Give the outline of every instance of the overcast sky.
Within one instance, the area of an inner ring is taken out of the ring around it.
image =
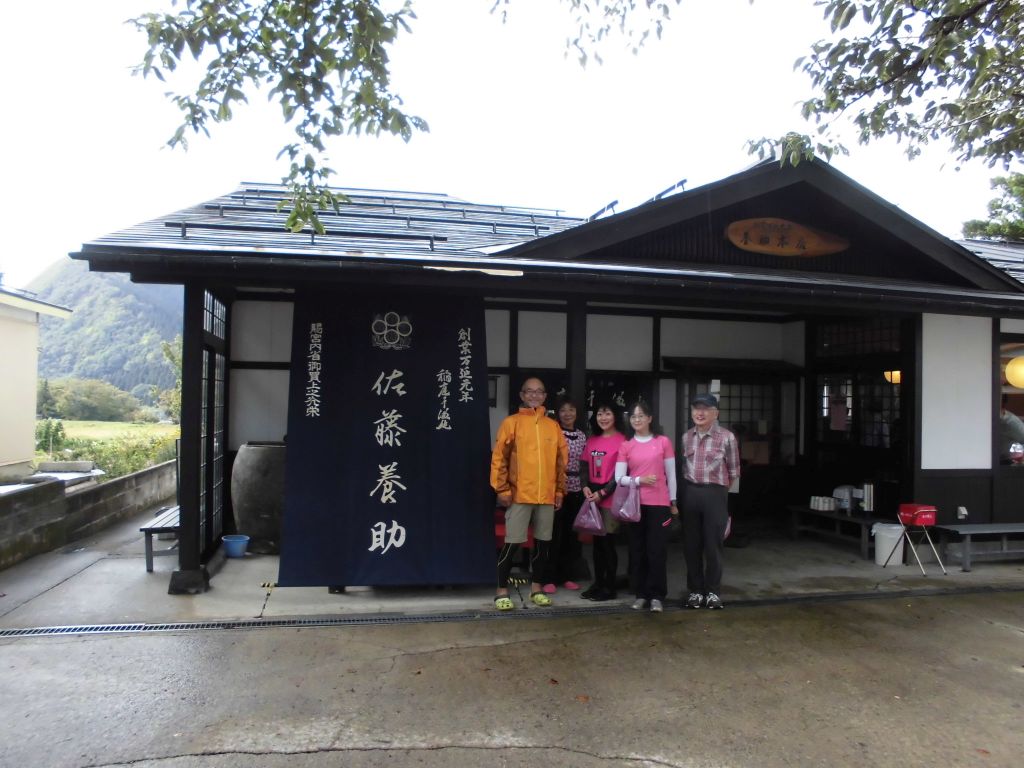
[[[740,171],[754,161],[744,149],[746,139],[808,129],[794,104],[810,94],[807,77],[792,70],[793,61],[829,31],[811,0],[725,0],[683,3],[662,38],[634,57],[613,41],[604,51],[605,65],[583,68],[564,55],[570,17],[551,0],[512,0],[507,24],[488,13],[492,0],[415,0],[420,19],[392,51],[394,82],[409,111],[427,119],[432,130],[405,143],[393,138],[344,138],[329,145],[337,185],[438,192],[479,202],[553,208],[585,217],[617,198],[620,212],[684,178],[689,189]],[[0,196],[6,218],[0,260],[5,286],[19,287],[90,238],[230,192],[242,181],[278,182],[285,169],[274,157],[292,135],[258,91],[231,124],[213,127],[213,138],[195,137],[188,153],[162,147],[177,125],[177,115],[163,95],[169,86],[129,74],[145,50],[145,39],[122,21],[162,5],[162,0],[50,0],[43,18],[37,4],[6,4],[0,56],[6,116],[0,126],[6,173]],[[835,167],[946,236],[959,237],[963,220],[985,217],[993,172],[978,162],[957,170],[952,156],[936,144],[926,156],[909,162],[893,142],[852,149],[852,157],[835,160]]]

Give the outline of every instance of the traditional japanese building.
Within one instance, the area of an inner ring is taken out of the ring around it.
[[[1001,369],[1024,348],[1024,286],[1003,268],[935,232],[820,161],[783,168],[773,161],[707,186],[662,197],[619,214],[577,220],[557,211],[475,204],[438,194],[346,188],[341,211],[323,214],[326,234],[284,232],[281,186],[249,184],[216,200],[86,243],[76,255],[95,270],[129,272],[133,280],[185,285],[181,479],[182,539],[172,592],[203,589],[207,564],[232,521],[226,485],[235,451],[250,441],[287,441],[288,487],[282,567],[283,583],[440,583],[471,581],[494,562],[485,464],[496,423],[516,404],[519,382],[531,375],[585,403],[597,396],[650,400],[662,429],[675,441],[687,427],[689,397],[711,389],[721,398],[721,421],[740,435],[745,467],[736,505],[743,520],[771,525],[792,505],[845,485],[873,484],[876,514],[895,514],[896,503],[913,500],[934,503],[945,522],[966,510],[971,522],[1023,521],[1024,470],[1000,463],[1000,394],[1024,392],[1005,380]],[[320,564],[332,551],[355,570]]]

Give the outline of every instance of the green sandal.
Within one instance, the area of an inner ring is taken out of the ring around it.
[[[511,599],[507,596],[498,596],[494,598],[495,608],[500,611],[508,611],[514,609],[514,605]]]
[[[545,607],[551,606],[553,602],[550,597],[542,592],[535,592],[531,594],[530,599],[535,605]]]

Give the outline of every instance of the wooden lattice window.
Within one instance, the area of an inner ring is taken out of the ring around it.
[[[852,320],[820,325],[817,330],[817,357],[822,358],[850,357],[873,354],[900,352],[900,325],[898,319],[884,317],[867,320]]]

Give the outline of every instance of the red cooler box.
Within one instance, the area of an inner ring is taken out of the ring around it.
[[[904,525],[919,526],[930,526],[935,525],[937,510],[933,505],[910,503],[899,505],[898,515],[900,520]]]

